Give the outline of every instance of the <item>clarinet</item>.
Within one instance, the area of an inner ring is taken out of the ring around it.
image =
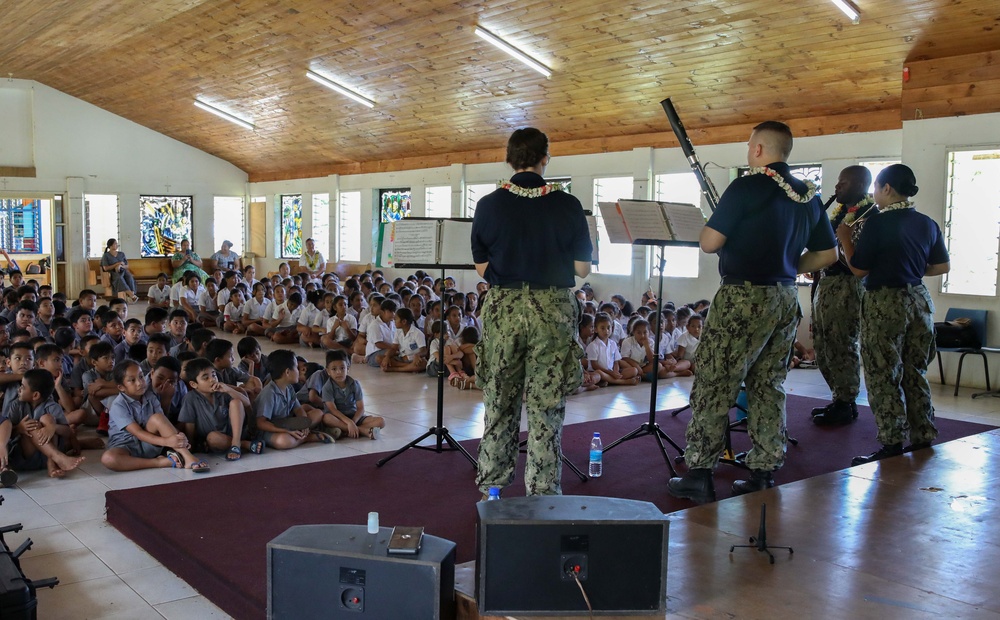
[[[695,153],[693,145],[669,97],[660,102],[682,150],[690,165],[701,187],[702,193],[713,213],[718,207],[719,195],[710,178],[705,174],[704,167],[699,161]]]

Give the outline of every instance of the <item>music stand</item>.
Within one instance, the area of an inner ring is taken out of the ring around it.
[[[660,353],[660,343],[662,335],[662,318],[658,318],[657,322],[655,339],[656,357],[656,364],[651,382],[648,419],[637,428],[613,442],[604,448],[603,452],[609,451],[623,442],[646,436],[653,436],[656,440],[665,462],[672,476],[676,477],[677,473],[666,451],[664,441],[668,443],[683,457],[684,451],[669,435],[662,430],[656,420],[657,410],[656,406]],[[697,246],[697,243],[680,241],[663,241],[643,239],[634,240],[633,245],[643,245],[658,246],[660,249],[657,300],[657,312],[662,314],[663,282],[663,275],[665,267],[665,249],[666,245],[675,246]]]

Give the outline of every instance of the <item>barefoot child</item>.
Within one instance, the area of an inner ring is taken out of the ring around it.
[[[113,471],[129,471],[151,468],[188,468],[198,474],[211,470],[206,462],[197,459],[191,454],[189,440],[170,423],[164,415],[158,397],[149,389],[137,363],[127,360],[115,369],[114,378],[120,393],[112,404],[110,411],[110,437],[108,447],[101,459],[103,465]]]
[[[180,410],[179,422],[184,424],[185,433],[194,440],[194,445],[204,445],[209,451],[226,452],[226,461],[240,460],[244,449],[257,454],[261,453],[263,445],[261,441],[249,441],[249,431],[246,424],[246,411],[250,406],[250,400],[246,395],[220,381],[211,362],[203,357],[189,361],[185,368],[185,380],[189,388]]]
[[[269,354],[269,372],[273,380],[263,388],[257,401],[256,427],[263,433],[263,439],[268,446],[279,449],[291,449],[307,442],[333,443],[334,439],[328,434],[310,430],[318,426],[321,422],[332,426],[333,416],[298,402],[293,385],[299,382],[299,371],[297,359],[292,350],[280,349]]]
[[[62,452],[61,445],[67,445],[71,433],[61,407],[51,397],[55,387],[54,379],[48,371],[41,369],[34,369],[26,371],[19,387],[18,404],[10,409],[10,421],[20,439],[11,454],[12,470],[36,470],[46,466],[50,477],[60,478],[83,462],[84,457],[70,457]]]
[[[325,423],[352,438],[366,436],[371,439],[377,439],[380,431],[385,425],[384,419],[378,416],[367,416],[364,412],[363,394],[360,384],[347,374],[350,366],[350,360],[346,352],[333,350],[329,352],[327,358],[326,373],[330,379],[323,387],[322,398],[329,413],[324,419],[334,418]]]

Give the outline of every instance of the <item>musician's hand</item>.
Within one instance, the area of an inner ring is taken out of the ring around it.
[[[836,235],[842,246],[853,248],[853,242],[851,238],[852,228],[843,223],[841,223],[836,231]]]

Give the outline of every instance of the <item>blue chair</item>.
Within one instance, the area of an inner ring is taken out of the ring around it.
[[[954,394],[958,395],[963,362],[966,355],[973,354],[981,356],[983,360],[987,391],[991,391],[987,356],[982,347],[986,345],[987,329],[987,311],[958,308],[951,308],[946,312],[945,322],[952,321],[961,318],[969,318],[979,341],[979,347],[946,347],[937,349],[938,357],[939,372],[943,386],[947,384],[943,370],[943,366],[940,354],[944,352],[955,352],[960,354]]]

